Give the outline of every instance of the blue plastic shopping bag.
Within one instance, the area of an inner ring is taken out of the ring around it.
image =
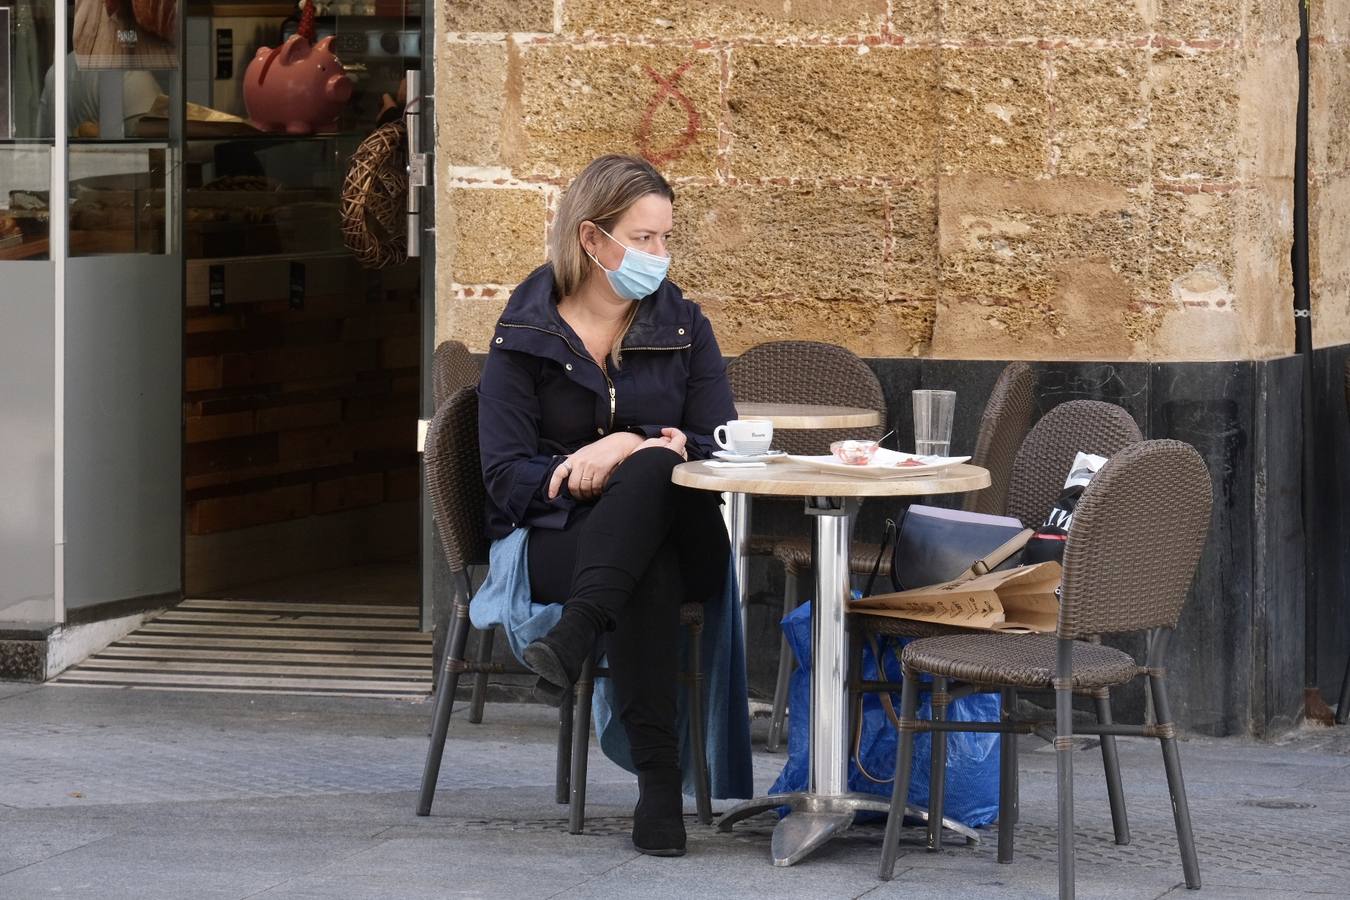
[[[944,815],[971,828],[989,824],[998,818],[999,740],[998,734],[956,732],[947,734],[948,746]],[[802,791],[808,784],[811,644],[810,602],[804,603],[783,619],[781,627],[799,662],[789,684],[788,758],[770,793]],[[891,793],[898,735],[877,694],[864,695],[862,731],[858,754],[850,756],[848,783],[851,790],[888,797]],[[878,679],[878,664],[870,645],[863,647],[862,677],[866,680],[901,681],[899,651],[907,639],[882,636],[879,640],[884,676]],[[927,808],[931,757],[931,734],[916,736],[908,800],[913,804]],[[954,701],[948,707],[948,719],[964,721],[998,721],[1001,707],[998,694],[974,694]],[[931,706],[926,690],[921,696],[918,718],[931,717]],[[901,698],[893,694],[892,703],[898,713]],[[859,757],[866,772],[859,769]]]

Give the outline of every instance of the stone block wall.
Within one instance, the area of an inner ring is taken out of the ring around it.
[[[708,311],[728,354],[771,338],[824,337],[870,357],[1186,360],[1261,359],[1293,351],[1290,275],[1297,18],[1295,2],[1232,0],[440,0],[437,15],[437,338],[459,337],[481,351],[512,286],[543,259],[547,229],[563,186],[592,157],[610,151],[642,153],[669,174],[677,190],[673,278]],[[1346,3],[1323,5],[1318,53],[1329,105],[1346,67]],[[1326,139],[1316,192],[1327,234],[1343,234],[1340,172],[1349,156]],[[1348,264],[1327,248],[1315,273],[1329,286],[1350,277]]]
[[[1309,197],[1310,279],[1314,345],[1320,348],[1350,343],[1350,256],[1345,245],[1350,234],[1350,3],[1345,0],[1310,0]]]

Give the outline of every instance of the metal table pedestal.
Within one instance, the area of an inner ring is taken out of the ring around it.
[[[850,793],[838,796],[825,796],[804,792],[765,796],[741,803],[725,812],[718,822],[718,830],[729,833],[735,823],[763,812],[783,806],[790,807],[791,814],[782,819],[774,829],[770,847],[773,864],[777,866],[790,866],[804,858],[835,835],[847,830],[853,823],[855,814],[862,811],[888,812],[891,806],[885,798],[870,794]],[[978,832],[944,816],[944,827],[974,842],[979,842]],[[909,804],[905,814],[925,822],[928,818],[927,810]]]
[[[736,822],[770,809],[786,805],[793,811],[776,825],[770,846],[774,865],[793,865],[852,824],[856,813],[863,810],[887,812],[890,804],[885,798],[850,792],[847,786],[849,752],[847,599],[850,595],[850,521],[858,506],[857,498],[815,497],[806,499],[807,514],[815,517],[815,599],[812,605],[812,658],[809,783],[806,791],[758,798],[739,804],[725,813],[719,821],[719,830],[728,832]],[[943,825],[975,841],[979,838],[973,830],[945,818]],[[926,820],[926,813],[911,807],[908,811]]]

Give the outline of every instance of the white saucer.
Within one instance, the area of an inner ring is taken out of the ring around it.
[[[784,450],[770,450],[745,453],[738,453],[726,450],[714,451],[713,455],[718,458],[729,461],[758,461],[787,456]]]

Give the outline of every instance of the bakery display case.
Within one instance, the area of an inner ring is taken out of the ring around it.
[[[381,2],[318,3],[307,16],[297,5],[268,3],[188,4],[188,73],[184,213],[184,251],[190,260],[345,253],[339,216],[342,184],[354,152],[381,123],[401,116],[404,72],[421,66],[421,3]]]
[[[308,21],[297,5],[276,2],[184,3],[181,60],[175,47],[177,0],[78,0],[69,7],[70,47],[67,57],[66,180],[69,198],[68,245],[70,255],[170,252],[181,238],[183,254],[190,259],[344,252],[339,216],[341,186],[354,152],[378,125],[401,115],[404,73],[421,65],[421,3],[353,2],[318,4]],[[0,24],[9,30],[0,58],[10,55],[12,73],[0,97],[0,203],[0,260],[45,259],[49,253],[51,154],[54,148],[52,40],[34,36],[54,24],[53,0],[0,0]],[[246,98],[246,76],[261,50],[267,71],[254,102],[288,121],[257,123]],[[307,82],[293,71],[313,69],[321,48],[342,66],[339,86]],[[119,26],[139,29],[134,53],[109,42]],[[303,33],[309,53],[282,53]]]
[[[0,144],[0,211],[0,260],[44,260],[49,258],[49,238],[50,220],[48,202],[52,147],[46,142],[7,141]]]
[[[49,260],[49,216],[46,199],[49,193],[54,135],[39,130],[39,116],[44,84],[55,57],[55,8],[52,0],[0,0],[0,262],[14,260]]]
[[[70,177],[69,212],[69,253],[73,257],[107,254],[172,254],[176,239],[175,213],[179,203],[174,188],[177,153],[168,143],[144,142],[89,142],[71,142],[68,159]]]
[[[184,247],[188,259],[198,259],[344,252],[338,214],[341,184],[349,157],[361,140],[355,136],[335,134],[300,138],[263,136],[189,141],[185,199]]]

